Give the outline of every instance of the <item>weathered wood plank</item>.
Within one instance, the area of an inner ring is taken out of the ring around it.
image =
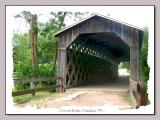
[[[139,81],[139,43],[138,34],[136,30],[132,30],[132,35],[131,33],[132,37],[132,38],[130,42],[130,74],[131,72],[130,76],[132,80]]]
[[[59,64],[58,69],[59,67],[58,72],[58,76],[62,77],[62,80],[58,80],[57,83],[58,84],[63,84],[63,86],[65,86],[66,80],[66,74],[67,70],[66,72],[67,64],[67,57],[66,53],[67,55],[67,50],[65,49],[59,49],[58,52],[58,66]],[[60,88],[57,88],[56,90],[57,92],[61,92],[64,90]],[[61,36],[60,41],[62,41],[62,37]],[[66,46],[62,46],[65,48],[66,48]],[[65,43],[64,45],[66,45]]]
[[[130,78],[130,89],[136,91],[138,93],[140,93],[140,83],[134,80],[131,80]]]
[[[42,78],[33,78],[19,79],[14,79],[14,84],[23,83],[36,82],[46,81],[55,80],[62,80],[62,77],[42,77],[44,78],[40,77]]]

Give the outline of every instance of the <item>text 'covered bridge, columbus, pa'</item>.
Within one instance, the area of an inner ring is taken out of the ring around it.
[[[57,37],[59,37],[58,54],[58,76],[63,77],[63,83],[59,83],[61,82],[60,80],[58,84],[63,84],[64,87],[65,88],[76,86],[81,84],[82,85],[86,83],[91,81],[95,81],[101,79],[109,79],[114,80],[118,79],[118,66],[121,62],[126,61],[130,61],[130,92],[132,96],[134,96],[138,106],[141,105],[141,96],[139,91],[140,87],[139,70],[139,53],[142,42],[143,36],[143,29],[130,25],[108,17],[96,14],[93,15],[74,24],[73,25],[63,29],[60,31],[54,34]],[[63,91],[63,89],[59,88],[58,91]]]

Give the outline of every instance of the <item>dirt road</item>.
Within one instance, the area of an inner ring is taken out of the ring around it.
[[[95,83],[68,89],[67,89],[65,93],[57,93],[53,96],[52,97],[48,97],[38,100],[34,101],[30,101],[30,102],[26,104],[29,104],[38,108],[60,108],[66,106],[90,107],[93,106],[103,106],[107,104],[109,104],[113,106],[120,106],[120,108],[123,108],[124,106],[128,108],[130,108],[130,102],[128,90],[128,84],[129,84],[128,80],[123,78],[123,79],[116,82],[105,82],[103,81]]]

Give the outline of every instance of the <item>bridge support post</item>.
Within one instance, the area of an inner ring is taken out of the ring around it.
[[[111,73],[108,75],[109,79],[116,81],[119,79],[118,70],[118,65],[114,64],[110,64],[110,69]]]
[[[137,108],[142,105],[141,102],[142,99],[140,91],[141,87],[140,84],[139,69],[139,44],[138,31],[134,30],[133,32],[132,30],[132,37],[130,43],[130,92],[134,108]]]
[[[119,79],[118,70],[118,65],[114,65],[114,72],[113,70],[114,74],[114,80],[118,80]]]
[[[56,90],[56,92],[64,92],[66,87],[66,83],[65,85],[66,81],[65,83],[66,77],[66,64],[67,60],[65,59],[67,59],[67,55],[66,50],[65,48],[58,48],[58,77],[62,77],[63,78],[62,82],[60,79],[57,83],[57,85],[62,85],[62,87],[58,87]]]

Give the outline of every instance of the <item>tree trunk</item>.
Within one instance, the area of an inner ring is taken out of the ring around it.
[[[58,43],[56,43],[55,46],[55,52],[54,65],[54,72],[56,69],[56,64],[58,52]]]
[[[36,15],[32,15],[31,27],[30,34],[31,43],[32,57],[32,65],[33,77],[35,77],[36,66],[37,62],[37,33],[38,35],[37,28],[37,15],[35,14]],[[30,82],[30,88],[33,89],[34,89],[34,83],[32,82]],[[35,96],[35,92],[31,95],[34,96]]]

